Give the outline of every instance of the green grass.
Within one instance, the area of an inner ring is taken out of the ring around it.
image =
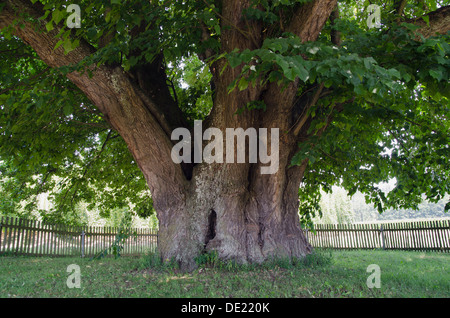
[[[217,297],[241,297],[250,298],[274,297],[292,298],[305,297],[309,298],[330,297],[394,297],[398,298],[423,297],[431,298],[440,297],[450,297],[450,254],[392,251],[377,251],[322,251],[304,261],[293,264],[284,260],[274,260],[262,265],[238,266],[230,263],[226,264],[218,261],[213,256],[199,259],[200,268],[191,273],[181,273],[174,264],[164,266],[152,255],[135,258],[125,257],[117,259],[107,258],[92,261],[78,258],[62,258],[0,257],[0,297],[147,297],[181,298],[190,297],[208,298]],[[66,271],[69,264],[78,264],[81,270],[81,288],[67,288],[66,281],[70,274]],[[370,274],[366,270],[370,264],[378,264],[381,270],[381,288],[368,288],[366,281]]]

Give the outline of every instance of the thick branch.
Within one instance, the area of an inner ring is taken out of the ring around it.
[[[307,3],[300,6],[295,13],[290,26],[289,25],[288,31],[297,35],[301,38],[303,42],[311,41],[315,41],[320,33],[325,23],[336,6],[338,0],[316,0]]]
[[[293,128],[293,132],[296,137],[299,133],[302,128],[306,122],[309,116],[308,112],[311,107],[315,106],[319,99],[320,94],[321,94],[324,87],[324,83],[321,83],[314,94],[313,95],[311,99],[303,110],[302,114],[298,119],[295,124]]]
[[[331,42],[336,45],[339,46],[340,46],[341,42],[341,33],[335,29],[334,28],[337,19],[339,19],[340,14],[338,4],[336,4],[336,7],[332,12],[330,16],[330,21],[333,28],[332,27],[331,34]]]
[[[407,3],[407,0],[397,0],[394,2],[394,6],[395,12],[399,15],[403,15],[403,12],[405,7]]]
[[[209,118],[216,127],[233,127],[244,126],[255,127],[254,118],[240,117],[235,116],[236,111],[241,107],[251,101],[259,99],[261,92],[261,87],[256,87],[250,86],[245,90],[241,91],[235,90],[229,94],[228,87],[231,82],[238,77],[243,67],[230,68],[232,67],[223,68],[226,64],[226,59],[218,59],[212,66],[213,83],[215,90],[213,105]],[[237,48],[240,52],[246,49],[253,50],[259,48],[262,42],[261,27],[260,23],[255,21],[248,21],[244,19],[242,13],[244,9],[249,7],[250,1],[233,0],[223,1],[222,9],[220,13],[222,30],[220,39],[222,52],[230,52]],[[222,74],[219,70],[223,70]]]
[[[425,15],[425,17],[429,17],[429,26],[422,17],[417,18],[408,20],[406,22],[415,24],[422,27],[417,31],[420,33],[426,38],[440,34],[446,34],[450,29],[450,6],[446,6],[438,9]]]
[[[172,96],[169,88],[163,51],[154,56],[153,60],[149,61],[144,64],[140,64],[130,70],[130,74],[132,74],[133,80],[136,85],[138,93],[143,99],[149,110],[169,136],[173,130],[179,127],[187,127],[188,125],[185,117],[177,102]],[[130,33],[132,41],[140,37],[145,31],[147,26],[144,23],[133,28]],[[130,56],[138,56],[142,55],[142,50],[138,47],[131,52]],[[145,40],[153,42],[158,41],[152,38]],[[153,29],[158,27],[156,23],[152,23]]]
[[[330,15],[336,7],[337,0],[316,0],[302,5],[297,9],[287,30],[297,35],[301,38],[303,42],[310,41],[315,41],[318,37]],[[267,106],[267,110],[265,114],[265,125],[275,125],[289,132],[292,125],[292,108],[299,86],[298,80],[289,85],[286,89],[281,91],[277,83],[272,83],[267,91],[265,101]],[[305,106],[308,101],[305,101]]]

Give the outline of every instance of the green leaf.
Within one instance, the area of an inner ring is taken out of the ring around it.
[[[108,11],[105,17],[105,21],[108,23],[110,22],[112,13],[114,11]]]
[[[52,20],[57,24],[64,18],[65,14],[65,12],[61,10],[55,9],[52,13]]]
[[[71,115],[73,111],[73,107],[70,105],[68,104],[63,107],[63,112],[65,116],[69,116]]]
[[[390,76],[392,77],[396,77],[398,79],[402,78],[401,77],[400,72],[397,70],[392,68],[387,71]]]
[[[54,48],[55,51],[58,47],[60,47],[64,42],[64,40],[59,40],[56,44]]]
[[[53,24],[53,23],[54,22],[50,21],[45,25],[47,32],[53,31],[52,30],[54,29]]]
[[[422,15],[422,18],[426,23],[428,27],[430,27],[429,16],[428,15],[424,15],[423,17]]]
[[[309,73],[302,63],[304,62],[304,60],[301,56],[297,56],[292,59],[294,71],[295,71],[296,76],[298,76],[301,81],[305,82],[307,81],[309,77]]]
[[[220,35],[221,33],[221,28],[219,24],[215,24],[214,27],[214,29],[217,35]]]
[[[92,27],[88,29],[86,34],[88,38],[88,39],[93,40],[96,38],[98,33],[96,28],[94,27]]]
[[[324,83],[324,87],[328,88],[332,86],[333,84],[333,80],[331,79],[327,79]]]
[[[65,51],[66,54],[70,52],[71,50],[72,52],[72,43],[70,39],[71,38],[66,38],[63,42],[63,47]]]
[[[440,81],[444,78],[443,75],[442,71],[440,70],[433,70],[433,69],[429,71],[429,73],[431,76],[439,81]]]
[[[292,72],[290,69],[289,63],[285,57],[281,55],[277,55],[276,58],[276,62],[281,68],[283,72],[285,77],[290,78],[292,78],[293,73]]]
[[[238,87],[240,91],[247,89],[248,85],[248,81],[247,78],[243,77],[239,80]]]
[[[228,61],[229,61],[231,69],[232,68],[234,68],[238,66],[242,63],[242,59],[236,54],[231,54],[227,56]]]

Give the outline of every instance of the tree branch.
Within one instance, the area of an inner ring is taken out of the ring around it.
[[[334,28],[337,19],[339,19],[340,13],[338,4],[336,4],[336,7],[332,12],[330,16],[330,21],[332,26],[331,35],[331,42],[337,46],[340,46],[341,44],[341,33],[335,29]]]
[[[178,103],[171,95],[166,72],[166,65],[163,52],[161,51],[150,61],[132,68],[129,72],[138,89],[137,92],[144,101],[147,107],[152,114],[158,121],[169,137],[174,129],[180,127],[188,127],[187,121]],[[136,26],[131,30],[130,34],[132,38],[131,42],[141,36],[146,31],[146,25],[142,24]],[[142,50],[136,47],[129,55],[138,57],[142,55]],[[152,22],[152,27],[156,28],[158,24]],[[145,40],[154,42],[155,39],[147,39]]]
[[[293,133],[297,137],[301,129],[306,122],[309,116],[308,112],[311,107],[312,107],[318,102],[320,94],[321,94],[324,87],[324,83],[321,83],[314,94],[313,95],[311,100],[303,110],[301,115],[297,120],[293,127],[292,126],[293,132]]]
[[[403,12],[405,7],[407,3],[407,0],[397,0],[394,2],[394,6],[395,12],[399,15],[403,15]]]
[[[286,31],[298,35],[303,42],[318,40],[317,39],[325,24],[334,9],[336,8],[337,0],[316,0],[300,5],[295,11],[290,23]],[[269,125],[276,125],[286,131],[291,131],[293,122],[299,118],[292,118],[293,105],[296,98],[299,85],[299,79],[288,85],[284,90],[281,90],[276,82],[270,84],[265,95],[265,102],[267,106],[267,110],[263,116],[268,119],[263,120]],[[298,126],[294,130],[299,134],[299,127],[304,126],[304,121],[300,119],[301,121],[293,124]],[[309,103],[308,96],[303,96],[304,100],[298,103],[306,105]],[[291,137],[296,138],[293,133]],[[319,89],[318,95],[322,89]]]
[[[296,11],[288,28],[288,31],[297,35],[301,38],[303,42],[312,41],[316,40],[325,23],[335,8],[338,0],[315,0],[301,5]]]
[[[427,14],[422,17],[406,20],[405,22],[414,24],[422,27],[416,32],[420,33],[426,38],[440,34],[446,34],[450,29],[450,6],[445,6]],[[428,17],[429,21],[429,26],[424,19],[424,17]]]

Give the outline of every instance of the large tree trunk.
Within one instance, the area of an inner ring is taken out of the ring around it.
[[[195,257],[204,252],[217,251],[219,258],[225,260],[231,260],[241,263],[259,263],[271,257],[299,258],[311,252],[311,247],[307,241],[300,226],[298,212],[298,190],[303,170],[296,168],[286,169],[287,159],[276,175],[261,175],[253,170],[257,167],[246,164],[212,164],[200,165],[186,190],[185,201],[171,210],[157,208],[159,223],[159,250],[164,260],[175,259],[187,270],[195,267]],[[166,194],[170,199],[171,193]],[[242,170],[248,171],[245,175]]]

